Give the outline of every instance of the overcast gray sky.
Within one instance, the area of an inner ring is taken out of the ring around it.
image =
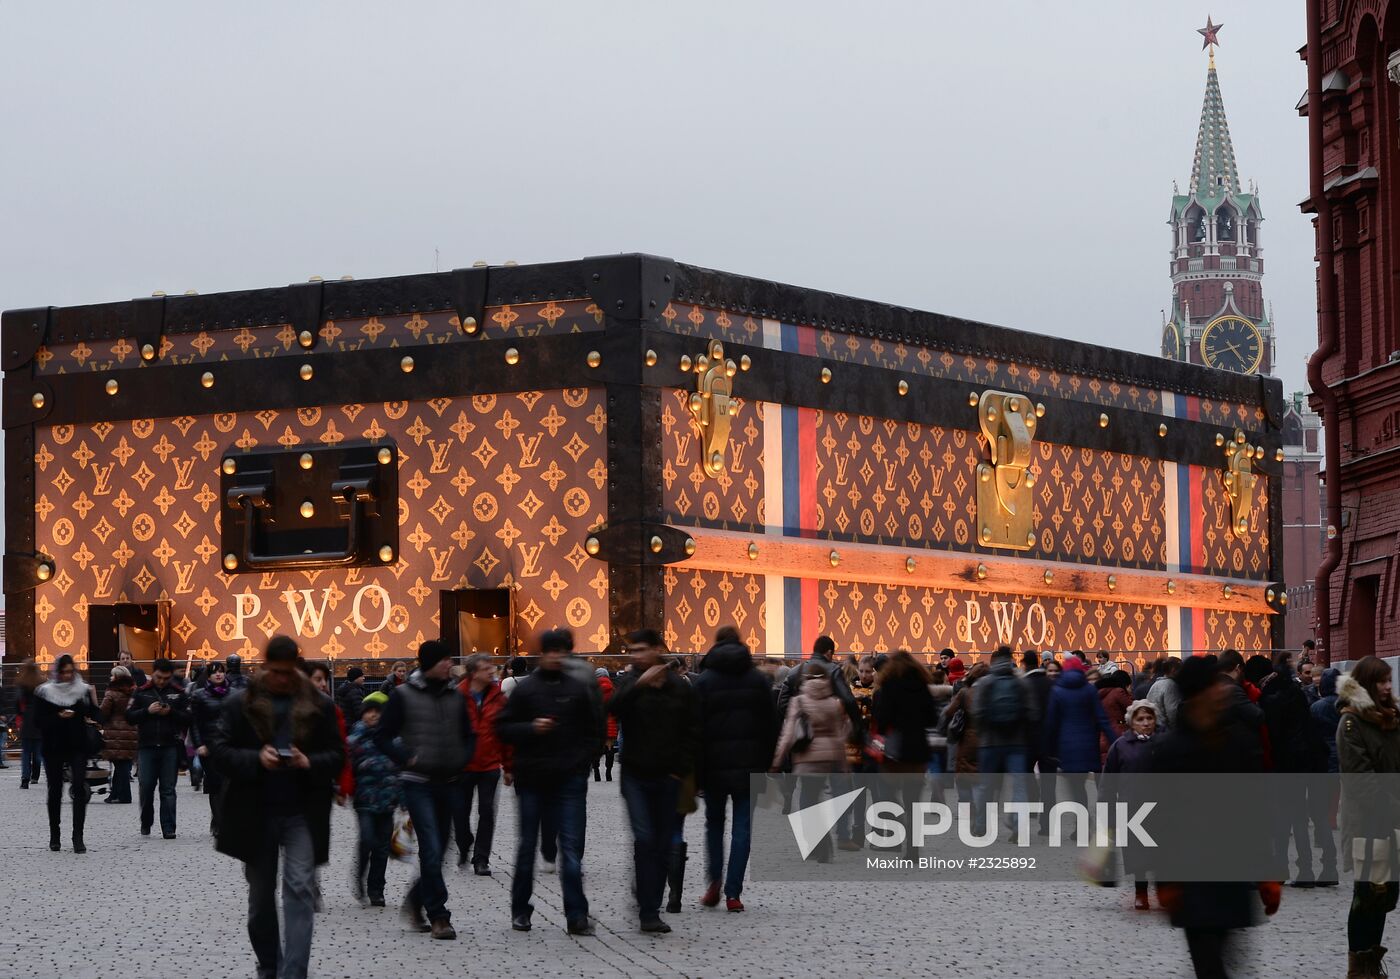
[[[1303,387],[1303,361],[1315,345],[1312,227],[1296,207],[1307,191],[1306,124],[1292,109],[1305,88],[1303,2],[963,2],[425,3],[67,4],[5,2],[1,5],[0,306],[64,305],[196,288],[203,293],[350,274],[363,277],[429,270],[469,264],[476,259],[538,261],[630,250],[1140,351],[1157,351],[1161,309],[1169,304],[1167,219],[1173,178],[1187,185],[1207,67],[1196,32],[1209,14],[1224,25],[1217,62],[1241,176],[1258,180],[1264,210],[1265,290],[1280,328],[1279,363],[1288,390]]]

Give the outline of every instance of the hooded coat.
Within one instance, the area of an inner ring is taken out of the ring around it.
[[[1076,669],[1066,669],[1050,693],[1044,730],[1044,754],[1058,760],[1059,771],[1070,773],[1096,772],[1100,770],[1099,736],[1100,732],[1112,742],[1117,740],[1117,735],[1109,723],[1097,690],[1088,683],[1084,671]]]
[[[749,775],[765,772],[770,765],[778,732],[777,714],[768,680],[756,667],[747,647],[737,642],[717,644],[702,661],[703,671],[693,684],[699,713],[700,739],[696,783],[707,792],[726,792],[737,796],[749,793]]]
[[[771,765],[776,769],[790,753],[794,771],[800,766],[809,766],[808,771],[844,771],[846,766],[845,745],[852,728],[849,717],[833,689],[829,673],[805,678],[798,696],[791,697]],[[804,750],[794,750],[799,714],[806,717],[812,733],[812,740]]]
[[[1264,712],[1275,771],[1287,773],[1322,772],[1326,766],[1326,744],[1319,736],[1313,723],[1307,697],[1292,671],[1281,666],[1262,683],[1259,705]]]
[[[1309,707],[1314,726],[1327,749],[1327,773],[1339,773],[1339,764],[1337,742],[1337,731],[1340,720],[1340,713],[1338,705],[1337,684],[1340,671],[1334,668],[1329,668],[1322,673],[1319,683],[1319,698]]]
[[[131,761],[136,758],[138,739],[136,728],[126,721],[125,712],[131,697],[132,689],[109,686],[104,695],[100,708],[100,720],[103,726],[104,747],[100,757],[109,761]]]
[[[1345,775],[1400,774],[1400,717],[1394,709],[1383,709],[1376,704],[1369,692],[1348,673],[1336,683],[1341,716],[1336,738],[1341,773]],[[1387,839],[1400,829],[1400,797],[1395,778],[1353,778],[1344,780],[1341,819],[1344,839]],[[1344,854],[1350,845],[1344,842]]]

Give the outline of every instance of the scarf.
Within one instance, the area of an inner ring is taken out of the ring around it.
[[[90,687],[75,673],[74,679],[66,683],[61,683],[56,680],[51,680],[38,687],[36,691],[36,696],[60,708],[69,708],[88,697]]]
[[[217,686],[211,683],[206,683],[206,688],[210,693],[216,697],[223,698],[230,690],[226,679],[225,684]]]

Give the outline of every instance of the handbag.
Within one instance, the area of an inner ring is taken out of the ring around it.
[[[811,745],[814,739],[814,733],[809,719],[799,702],[797,706],[797,716],[795,722],[795,737],[790,751],[791,755],[806,751]]]
[[[95,758],[100,756],[105,747],[105,735],[102,729],[94,722],[85,722],[84,727],[84,745],[86,756],[90,758]]]
[[[960,705],[948,721],[946,736],[949,743],[956,744],[961,741],[966,729],[966,711]]]

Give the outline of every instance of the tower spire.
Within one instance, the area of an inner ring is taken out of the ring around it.
[[[1241,192],[1237,168],[1214,60],[1214,48],[1219,44],[1218,33],[1224,24],[1216,24],[1208,17],[1207,26],[1197,31],[1203,38],[1203,47],[1210,50],[1206,89],[1201,114],[1192,172],[1188,194],[1202,201],[1215,200]]]

